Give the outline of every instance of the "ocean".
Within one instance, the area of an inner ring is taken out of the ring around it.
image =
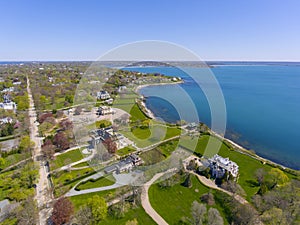
[[[225,136],[248,149],[252,149],[259,155],[286,166],[296,169],[300,169],[300,66],[297,64],[282,64],[282,63],[244,65],[243,63],[234,65],[219,65],[213,68],[184,68],[184,71],[173,67],[136,67],[126,68],[127,70],[136,71],[147,73],[160,73],[172,76],[181,77],[185,82],[177,85],[155,86],[150,86],[140,89],[140,93],[147,97],[146,104],[156,117],[160,117],[167,122],[175,122],[180,119],[183,119],[191,122],[200,120],[210,126],[212,117],[205,90],[199,87],[199,83],[211,89],[216,87],[204,79],[200,79],[211,72],[212,72],[216,78],[221,88],[224,97],[226,108],[226,131]],[[191,113],[191,109],[186,102],[186,94],[193,100],[197,113],[197,117]],[[177,99],[176,103],[170,103],[168,99]],[[184,111],[179,115],[177,108]],[[194,74],[193,78],[187,74]]]

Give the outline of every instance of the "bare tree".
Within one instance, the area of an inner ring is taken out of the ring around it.
[[[262,168],[258,168],[260,169],[257,169],[255,173],[255,177],[259,185],[260,185],[264,182],[266,173],[264,169]]]
[[[92,220],[93,222],[93,217],[92,212],[90,207],[85,206],[81,206],[79,210],[76,213],[74,217],[74,222],[78,225],[86,225],[91,224]]]
[[[192,224],[195,225],[202,225],[204,223],[205,219],[206,212],[207,210],[205,205],[200,203],[196,201],[195,200],[192,204],[191,212],[192,216]]]
[[[37,224],[38,220],[37,213],[37,208],[36,204],[33,199],[34,198],[28,197],[25,201],[23,205],[19,211],[18,211],[16,216],[18,220],[18,225],[33,225]]]
[[[209,225],[222,225],[224,224],[223,219],[220,214],[218,210],[214,208],[210,208],[208,212],[207,223]]]

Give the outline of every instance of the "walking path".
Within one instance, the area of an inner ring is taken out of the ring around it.
[[[0,171],[0,173],[4,173],[4,172],[8,171],[14,167],[15,167],[22,164],[23,163],[27,162],[27,161],[32,159],[32,157],[29,157],[29,158],[22,160],[16,163],[11,165]]]
[[[84,147],[88,147],[88,145],[78,145],[80,146],[75,146],[68,149],[64,151],[57,152],[53,155],[56,156],[57,156],[68,152],[74,150]]]
[[[45,225],[47,219],[50,216],[52,209],[49,205],[52,201],[53,197],[50,191],[50,183],[48,179],[48,175],[47,171],[45,167],[45,163],[40,161],[41,151],[41,146],[42,138],[39,137],[38,128],[38,123],[36,123],[37,119],[37,114],[35,108],[31,90],[30,87],[30,82],[27,76],[27,89],[29,101],[29,110],[30,134],[30,138],[35,144],[34,150],[32,152],[33,159],[36,164],[39,168],[39,179],[36,188],[36,194],[35,198],[37,201],[39,212],[39,225]]]
[[[151,205],[148,194],[149,188],[154,182],[164,175],[168,173],[176,171],[177,168],[173,168],[164,172],[158,173],[155,175],[154,175],[152,179],[143,185],[141,197],[141,202],[144,209],[147,214],[159,225],[168,225],[168,224],[155,210]]]
[[[231,196],[232,196],[238,201],[242,204],[247,204],[248,202],[248,201],[239,195],[236,194],[228,191],[219,187],[211,180],[194,172],[189,172],[191,173],[197,176],[197,177],[202,184],[210,188],[218,190],[223,192]]]

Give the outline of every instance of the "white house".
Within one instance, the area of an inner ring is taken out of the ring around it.
[[[0,124],[5,124],[14,122],[12,121],[14,120],[10,117],[4,117],[6,118],[1,118],[0,120]]]
[[[101,92],[97,92],[97,99],[101,100],[105,100],[110,98],[110,96],[108,92],[106,91],[99,91]]]
[[[126,90],[127,88],[127,87],[123,85],[124,86],[119,86],[118,88],[118,92],[121,92]]]
[[[231,174],[234,178],[237,178],[238,176],[238,170],[239,168],[237,164],[229,159],[230,158],[223,158],[217,154],[212,157],[213,158],[208,159],[210,169],[211,169],[212,176],[216,178],[222,178],[225,174],[226,171]]]
[[[10,100],[10,96],[6,94],[3,96],[4,100],[4,101],[0,103],[0,108],[3,108],[5,110],[16,110],[17,108],[17,104],[14,102]]]
[[[102,115],[107,115],[115,113],[114,112],[111,107],[105,106],[100,106],[97,111],[97,114]]]
[[[16,103],[11,101],[12,102],[1,102],[0,104],[0,108],[4,109],[5,110],[15,110],[17,109],[17,105]]]
[[[1,91],[1,93],[14,92],[14,87],[8,87],[10,88],[6,88]]]

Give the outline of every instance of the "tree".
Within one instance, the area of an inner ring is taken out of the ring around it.
[[[266,224],[275,224],[286,225],[290,223],[287,223],[286,219],[282,210],[278,208],[274,207],[269,210],[265,211],[261,216],[261,220]]]
[[[268,174],[269,176],[269,178],[271,182],[272,186],[281,185],[282,185],[288,182],[289,180],[288,176],[281,170],[277,168],[272,168]]]
[[[96,223],[101,221],[106,218],[107,214],[107,204],[103,198],[97,195],[92,196],[94,197],[88,199],[87,202],[87,206],[90,207],[92,213],[93,219],[94,222]]]
[[[257,169],[255,173],[255,177],[259,185],[260,185],[264,182],[266,173],[264,169],[262,168],[258,168],[260,169]]]
[[[192,216],[192,224],[195,225],[202,225],[204,223],[205,219],[205,215],[207,210],[205,205],[200,203],[196,201],[195,200],[192,204],[191,212]]]
[[[235,194],[240,194],[238,195],[244,196],[246,195],[245,192],[241,186],[235,182],[231,180],[229,180],[227,181],[223,183],[222,183],[221,187],[226,190]]]
[[[36,225],[38,222],[38,216],[37,218],[38,212],[36,203],[33,199],[33,197],[28,197],[23,204],[23,206],[21,206],[17,212],[16,216],[18,221],[18,225]]]
[[[51,219],[54,224],[55,225],[61,225],[69,222],[72,214],[73,214],[74,210],[73,204],[72,203],[69,199],[65,197],[61,197],[61,198],[57,200],[54,204]]]
[[[136,218],[135,218],[132,220],[127,221],[125,225],[138,225],[138,222]]]
[[[108,138],[106,139],[102,142],[105,147],[110,154],[115,154],[117,151],[117,146],[115,142],[115,141],[112,140],[112,138]]]
[[[220,214],[218,210],[214,208],[210,208],[208,211],[207,224],[210,225],[222,225],[224,224],[223,219]]]
[[[210,205],[210,206],[215,204],[214,196],[210,191],[209,193],[203,194],[201,197],[201,201],[209,205]]]
[[[19,145],[19,149],[20,151],[24,151],[29,152],[34,146],[35,145],[34,142],[31,141],[29,136],[27,135],[22,137]]]
[[[258,216],[256,211],[252,206],[247,204],[243,205],[236,202],[235,203],[233,207],[232,206],[233,220],[234,224],[248,225],[249,224],[257,224],[258,220]]]
[[[40,115],[38,119],[39,123],[43,123],[48,117],[53,117],[53,114],[51,113],[44,113]]]
[[[188,172],[188,174],[184,182],[183,181],[183,186],[186,187],[191,188],[192,186],[192,182],[190,174]]]
[[[53,142],[59,150],[65,150],[69,148],[70,144],[69,140],[68,139],[64,132],[58,132],[54,137]]]
[[[85,225],[92,224],[90,223],[94,220],[93,219],[91,208],[85,205],[83,207],[82,205],[76,213],[74,217],[74,222],[78,225]]]
[[[53,125],[45,120],[39,127],[40,135],[43,135],[44,136],[46,132],[52,128],[53,126]]]
[[[42,146],[42,153],[44,157],[48,160],[52,160],[54,156],[56,147],[55,146],[50,139],[47,139],[43,145]]]
[[[73,101],[74,97],[71,95],[66,95],[65,97],[65,101],[71,104],[73,103]]]
[[[5,166],[6,162],[4,158],[0,157],[0,169],[1,169]]]
[[[69,120],[69,119],[65,119],[60,122],[60,127],[64,130],[69,130],[73,128],[73,124],[72,121]]]

